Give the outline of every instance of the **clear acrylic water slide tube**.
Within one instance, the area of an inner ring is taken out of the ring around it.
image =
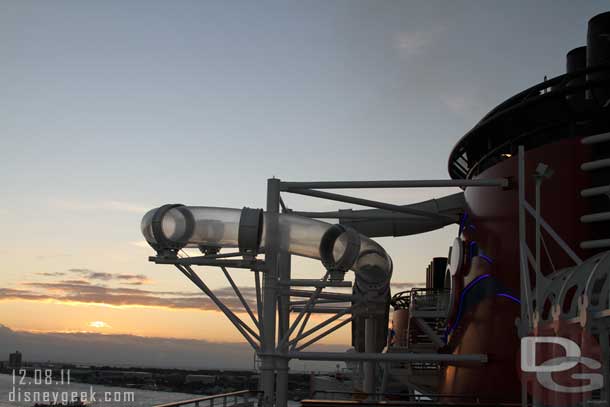
[[[240,224],[243,209],[194,206],[179,206],[169,209],[159,220],[163,238],[179,247],[194,248],[200,247],[235,248],[239,246]],[[390,258],[382,247],[374,241],[363,235],[356,233],[341,233],[332,243],[332,256],[336,262],[344,255],[347,248],[355,243],[359,248],[357,255],[348,267],[356,273],[359,280],[366,285],[383,286],[389,284],[392,271],[392,263]],[[281,213],[278,217],[279,225],[279,237],[280,249],[295,255],[321,260],[320,246],[324,236],[334,225],[305,217]],[[158,208],[150,211],[143,217],[141,227],[145,239],[154,246],[158,243],[153,230],[153,222]],[[265,244],[266,216],[264,214],[260,232],[260,249],[264,252]],[[357,242],[349,241],[357,238]]]

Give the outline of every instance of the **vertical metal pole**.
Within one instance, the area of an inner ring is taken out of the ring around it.
[[[390,362],[387,362],[383,364],[383,373],[381,387],[379,393],[381,393],[382,397],[381,401],[385,400],[385,396],[382,396],[386,393],[387,389],[387,385],[389,380],[390,369],[391,365]]]
[[[259,325],[259,333],[262,341],[263,333],[263,318],[262,295],[261,284],[260,273],[258,270],[254,272],[255,289],[256,293],[257,310]]]
[[[278,298],[278,338],[282,338],[289,331],[290,323],[290,298],[289,294],[290,290],[290,286],[282,284],[280,287],[280,294]],[[277,376],[276,389],[277,394],[276,403],[276,407],[287,407],[288,399],[288,381],[289,359],[284,357],[276,361]],[[290,281],[291,275],[291,257],[288,252],[282,251],[279,255],[279,278],[281,283]],[[278,351],[281,355],[285,355],[288,351],[290,341],[286,341],[279,347]]]
[[[364,361],[364,378],[363,391],[368,395],[368,399],[372,399],[372,395],[375,391],[375,361]],[[368,317],[365,321],[365,353],[375,353],[375,319]]]
[[[542,282],[541,259],[541,184],[543,180],[543,176],[540,174],[536,174],[535,179],[535,256],[536,265],[535,270],[535,286],[534,299],[536,304],[533,318],[536,324],[537,323],[542,311],[541,296],[542,298]],[[541,405],[536,399],[533,405],[537,407]]]
[[[525,256],[524,249],[526,242],[525,204],[525,164],[524,145],[518,146],[518,194],[519,206],[518,210],[519,222],[519,239],[520,261],[521,266],[520,275],[521,282],[520,287],[521,308],[520,311],[521,317],[519,323],[519,332],[520,336],[527,335],[527,321],[529,294],[528,292],[529,286],[527,279],[529,278],[524,267]],[[521,387],[521,403],[522,407],[527,407],[527,384],[522,374]]]
[[[265,259],[266,267],[263,282],[263,325],[261,377],[263,393],[263,407],[274,407],[274,376],[276,347],[276,311],[278,288],[277,276],[278,278],[279,228],[278,218],[280,190],[280,179],[268,179],[267,191]]]
[[[535,306],[536,315],[540,315],[540,311],[542,307],[541,303],[541,286],[542,281],[539,280],[542,275],[541,268],[541,231],[540,227],[541,211],[541,184],[543,179],[541,175],[536,175],[535,182],[535,211],[536,215],[535,224],[535,242],[536,280],[535,294],[536,308]]]
[[[541,232],[541,185],[543,181],[543,174],[536,174],[535,179],[535,257],[536,266],[535,271],[535,283],[536,281],[534,297],[536,305],[533,318],[535,322],[533,323],[538,323],[542,310],[543,305],[541,304],[542,298],[542,284],[541,255],[541,239],[542,241]],[[542,404],[536,400],[534,400],[534,406],[541,406]]]

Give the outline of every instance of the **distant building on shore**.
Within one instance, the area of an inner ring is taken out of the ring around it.
[[[8,365],[9,368],[17,368],[21,367],[22,363],[22,353],[18,351],[9,354],[9,358]]]

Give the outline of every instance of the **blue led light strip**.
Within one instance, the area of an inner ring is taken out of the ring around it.
[[[469,290],[473,288],[476,284],[485,279],[491,277],[491,274],[485,274],[478,277],[466,286],[462,291],[460,298],[459,304],[458,311],[455,321],[447,330],[445,334],[446,339],[455,329],[460,321],[462,315],[463,309],[463,305],[465,296]]]
[[[493,263],[493,259],[486,255],[480,252],[478,253],[478,257],[479,257],[485,260],[489,263],[491,264]]]
[[[473,257],[474,247],[478,245],[477,244],[476,241],[471,241],[469,245],[469,260],[472,260]]]
[[[447,328],[443,337],[444,341],[447,342],[448,337],[455,329],[459,323],[462,317],[464,300],[467,293],[476,285],[481,281],[490,277],[492,277],[491,274],[485,274],[478,277],[466,286],[462,291],[460,298],[457,315],[455,321],[451,326]],[[511,300],[521,305],[521,300],[507,293],[497,293],[496,296],[500,296]]]
[[[519,304],[521,304],[521,300],[509,294],[505,293],[500,293],[496,295],[499,296],[504,297],[510,299],[515,302]]]
[[[458,232],[458,236],[461,236],[462,232],[463,232],[466,220],[468,218],[468,214],[465,212],[464,211],[462,218],[461,218]]]

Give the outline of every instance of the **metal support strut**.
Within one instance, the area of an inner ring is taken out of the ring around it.
[[[278,294],[278,271],[279,243],[278,239],[279,225],[278,219],[280,191],[280,181],[276,179],[269,179],[267,186],[267,226],[265,259],[266,267],[263,282],[263,320],[262,355],[261,376],[264,407],[273,407],[275,402],[274,391],[274,384],[276,332],[276,309]]]

